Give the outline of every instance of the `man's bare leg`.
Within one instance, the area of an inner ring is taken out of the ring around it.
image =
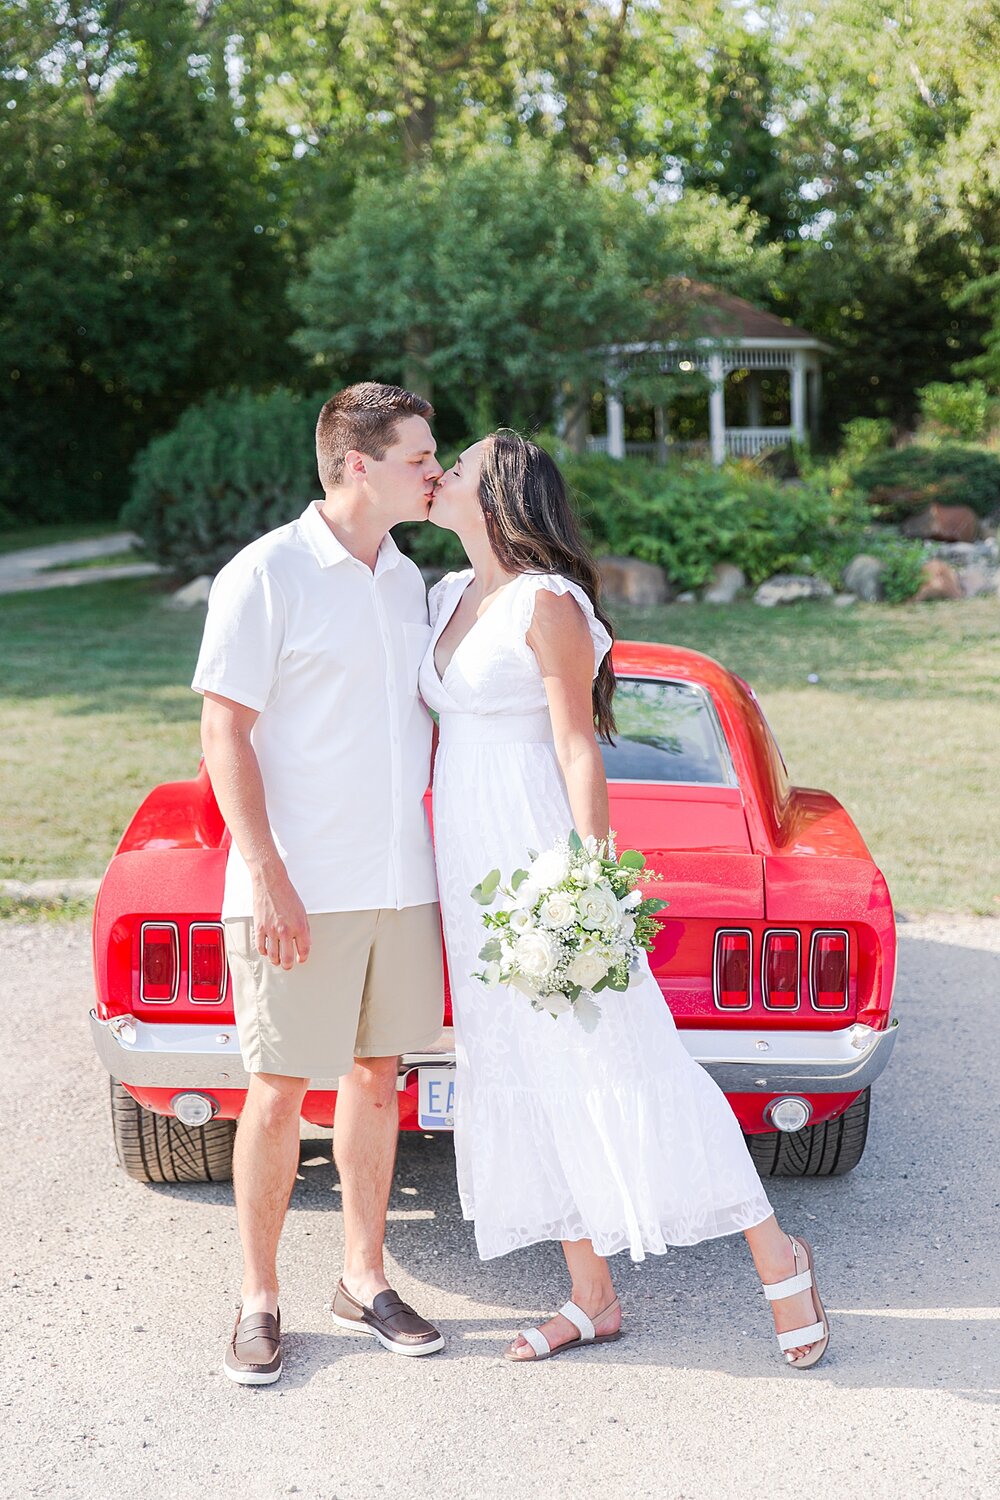
[[[355,1059],[354,1069],[339,1080],[333,1142],[334,1158],[340,1174],[345,1237],[344,1284],[352,1296],[370,1308],[377,1293],[388,1289],[383,1260],[385,1222],[394,1167],[398,1133],[397,1071],[398,1057]]]
[[[309,1080],[259,1073],[253,1074],[236,1133],[233,1158],[234,1187],[244,1266],[241,1298],[244,1315],[260,1311],[278,1312],[277,1249],[299,1161],[299,1124],[301,1105]]]

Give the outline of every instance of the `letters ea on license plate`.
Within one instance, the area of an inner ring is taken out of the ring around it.
[[[454,1067],[420,1067],[418,1071],[418,1118],[420,1127],[429,1130],[452,1130],[454,1126],[455,1071]]]

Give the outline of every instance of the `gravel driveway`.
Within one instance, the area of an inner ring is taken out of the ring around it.
[[[617,1344],[524,1369],[501,1364],[497,1352],[522,1321],[553,1309],[564,1297],[558,1250],[544,1245],[483,1265],[475,1259],[471,1229],[459,1219],[449,1138],[402,1138],[387,1241],[398,1290],[443,1325],[446,1351],[420,1362],[401,1359],[334,1329],[325,1309],[339,1266],[341,1220],[328,1140],[305,1140],[282,1257],[286,1376],[273,1389],[234,1388],[220,1364],[238,1282],[238,1248],[229,1186],[148,1187],[127,1180],[113,1160],[105,1079],[88,1042],[89,932],[81,925],[0,926],[4,948],[3,1075],[0,1108],[4,1193],[0,1241],[3,1259],[3,1491],[11,1496],[170,1500],[263,1500],[295,1493],[312,1500],[598,1497],[602,1500],[743,1500],[991,1497],[1000,1491],[997,1210],[1000,1206],[1000,921],[945,919],[903,925],[897,1011],[902,1025],[891,1068],[876,1087],[873,1127],[863,1164],[849,1177],[823,1182],[774,1181],[768,1189],[782,1221],[810,1236],[834,1330],[829,1356],[812,1374],[784,1368],[741,1236],[615,1267],[629,1335]]]

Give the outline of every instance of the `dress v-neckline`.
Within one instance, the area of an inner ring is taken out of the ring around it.
[[[517,574],[496,591],[496,595],[487,607],[473,622],[454,648],[443,673],[439,669],[436,657],[436,648],[442,636],[454,617],[466,592],[476,578],[473,570],[455,601],[454,605],[445,618],[443,624],[439,623],[434,635],[431,650],[431,663],[439,684],[443,686],[458,653],[471,635],[499,601],[499,597],[507,591],[523,574]]]

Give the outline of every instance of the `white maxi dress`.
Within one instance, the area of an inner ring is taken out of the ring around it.
[[[572,594],[586,614],[594,646],[594,674],[611,644],[583,589],[558,574],[523,574],[505,586],[462,641],[441,678],[434,664],[434,646],[474,574],[471,569],[446,576],[429,594],[431,639],[419,671],[424,702],[440,715],[440,739],[434,771],[433,806],[437,867],[456,1034],[455,1146],[463,1216],[474,1221],[479,1255],[485,1260],[539,1241],[590,1239],[604,1257],[628,1248],[633,1259],[753,1227],[773,1212],[731,1109],[719,1087],[686,1050],[647,962],[643,980],[622,994],[600,996],[602,1018],[589,1034],[569,1012],[557,1018],[533,1010],[526,997],[505,985],[490,991],[471,976],[486,936],[471,888],[496,866],[505,879],[526,862],[528,848],[543,851],[568,835],[573,820],[557,756],[541,673],[526,639],[539,589]]]

